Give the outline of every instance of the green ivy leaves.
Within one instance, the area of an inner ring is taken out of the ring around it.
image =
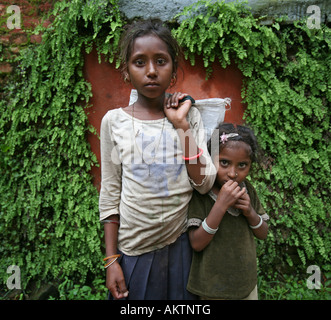
[[[76,1],[58,1],[53,12],[54,22],[46,29],[39,29],[43,34],[43,41],[40,45],[32,46],[22,53],[14,84],[6,92],[6,101],[0,101],[1,114],[0,119],[1,172],[0,183],[1,197],[0,201],[1,261],[2,265],[18,264],[21,268],[23,287],[31,280],[53,279],[68,276],[82,281],[89,273],[98,273],[101,269],[101,236],[98,218],[98,193],[92,182],[90,171],[93,166],[98,165],[96,157],[92,152],[86,137],[87,132],[97,132],[87,123],[87,116],[84,109],[91,95],[91,85],[84,80],[82,69],[84,61],[82,53],[94,43],[100,53],[107,53],[110,60],[114,58],[114,54],[119,38],[122,22],[116,1]],[[103,41],[107,35],[108,42]],[[4,274],[3,280],[9,275]]]
[[[330,97],[331,67],[330,58],[330,28],[324,26],[319,30],[309,30],[304,22],[297,22],[292,26],[282,24],[282,20],[276,21],[270,26],[260,25],[244,4],[219,2],[199,1],[184,10],[177,16],[183,20],[174,33],[185,49],[185,56],[193,62],[195,55],[202,55],[208,78],[212,71],[211,65],[217,58],[224,67],[235,61],[245,77],[242,95],[247,107],[245,119],[254,127],[269,162],[265,171],[255,183],[261,190],[260,194],[267,211],[271,213],[271,233],[266,242],[260,245],[261,250],[276,245],[275,250],[261,256],[261,262],[266,267],[274,264],[283,265],[291,259],[286,257],[286,246],[294,246],[304,266],[309,261],[322,264],[330,259],[330,208],[328,196],[330,188],[330,149],[329,145]],[[283,261],[278,260],[284,255]]]
[[[35,31],[43,32],[43,42],[23,52],[13,79],[5,89],[4,100],[0,101],[0,259],[3,266],[15,264],[21,266],[23,286],[31,280],[76,278],[83,281],[89,273],[95,274],[101,271],[101,238],[98,220],[98,194],[92,183],[90,171],[97,161],[86,139],[87,132],[97,132],[88,123],[84,109],[91,95],[91,87],[84,79],[82,71],[83,63],[82,51],[90,52],[94,46],[99,55],[104,54],[111,63],[115,60],[118,43],[124,24],[116,0],[90,0],[57,1],[53,13],[53,23],[46,29],[40,28]],[[223,67],[235,62],[245,76],[242,96],[247,108],[245,118],[255,129],[266,157],[265,170],[253,181],[270,216],[270,232],[267,241],[259,242],[258,251],[260,268],[267,271],[276,265],[293,264],[287,248],[294,247],[303,265],[310,261],[321,266],[330,261],[330,208],[329,201],[330,151],[329,137],[331,89],[331,29],[324,26],[319,30],[309,30],[302,21],[289,26],[277,21],[271,26],[260,25],[243,3],[200,1],[183,10],[176,18],[181,22],[171,30],[185,50],[185,57],[194,64],[196,54],[202,56],[208,77],[212,71],[212,63],[218,60]],[[5,282],[8,276],[3,268],[0,275]]]

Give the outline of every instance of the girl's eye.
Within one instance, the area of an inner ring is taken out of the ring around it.
[[[228,160],[220,160],[220,164],[225,167],[226,166],[229,164]]]
[[[135,64],[138,66],[143,66],[144,65],[144,61],[141,59],[139,59],[135,61]]]
[[[157,59],[157,64],[162,65],[164,65],[166,62],[166,60],[162,58],[158,58],[160,59]]]
[[[240,163],[239,166],[240,169],[242,169],[246,168],[247,164],[248,163],[243,162],[245,163]]]

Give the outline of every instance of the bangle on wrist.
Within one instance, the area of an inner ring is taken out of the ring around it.
[[[104,267],[105,269],[112,265],[118,258],[117,257],[115,258],[111,261],[105,264]]]
[[[184,99],[179,100],[179,103],[182,103],[187,100],[190,100],[192,104],[196,104],[195,103],[194,97],[193,99],[190,95],[188,95],[183,98]]]
[[[202,223],[202,227],[207,233],[211,234],[215,234],[217,232],[218,228],[216,229],[211,228],[207,225],[206,220],[206,218],[205,218]]]
[[[105,261],[111,259],[112,259],[111,261],[107,262],[104,266],[104,268],[107,268],[115,262],[120,256],[120,254],[114,254],[116,255],[112,255],[104,258],[103,261]]]
[[[248,226],[252,229],[258,229],[260,226],[261,228],[261,226],[263,222],[263,220],[261,216],[259,214],[260,221],[256,226],[252,226],[250,225]]]
[[[183,158],[182,156],[183,160],[187,161],[196,159],[200,157],[203,153],[203,149],[199,148],[199,152],[198,154],[191,157],[187,157],[183,156]]]
[[[115,220],[110,220],[107,219],[99,221],[104,224],[112,223],[115,224],[119,225],[121,223],[119,221]]]

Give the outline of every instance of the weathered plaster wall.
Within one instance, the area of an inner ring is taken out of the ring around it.
[[[242,119],[245,108],[241,101],[242,74],[234,64],[223,70],[216,62],[214,66],[214,73],[208,81],[205,80],[205,70],[201,61],[198,58],[196,64],[193,68],[188,61],[184,61],[179,72],[177,86],[170,91],[180,91],[190,93],[197,99],[201,99],[217,97],[224,98],[228,97],[232,99],[231,108],[225,115],[225,121],[237,123],[243,123]],[[104,61],[100,65],[95,50],[90,54],[85,56],[84,70],[86,79],[91,82],[93,95],[90,102],[94,107],[87,109],[89,120],[99,132],[101,119],[107,110],[127,105],[129,99],[131,86],[125,85],[119,72],[114,66]],[[20,6],[23,16],[23,29],[10,31],[5,28],[5,32],[0,35],[0,44],[4,47],[3,52],[6,57],[4,61],[0,61],[0,86],[4,83],[5,78],[12,72],[11,62],[14,61],[21,47],[31,42],[40,42],[41,36],[27,35],[26,30],[33,28],[40,23],[41,13],[46,12],[51,9],[56,0],[41,0],[37,1],[17,0],[3,0],[0,6],[0,13],[3,14],[8,6],[14,3]],[[331,21],[331,0],[269,0],[247,0],[255,16],[266,16],[265,23],[271,22],[274,17],[286,15],[293,21],[308,15],[307,8],[311,5],[318,5],[321,11],[321,22]],[[120,0],[120,7],[125,16],[129,19],[139,18],[160,18],[165,21],[169,21],[186,6],[198,1],[196,0]],[[100,161],[99,141],[96,136],[89,134],[88,138],[92,148]],[[94,177],[95,185],[99,187],[100,181],[100,168],[94,167],[91,173]],[[231,0],[225,2],[232,2]]]
[[[248,0],[247,4],[251,9],[254,15],[259,16],[265,16],[265,23],[271,22],[273,18],[287,15],[290,21],[297,20],[311,15],[307,12],[307,8],[311,5],[315,5],[319,7],[321,12],[321,22],[331,21],[331,0]],[[159,0],[119,0],[120,8],[127,18],[132,19],[137,17],[148,18],[159,18],[165,21],[172,20],[177,13],[181,12],[183,8],[198,1],[199,0],[169,0],[165,1]],[[232,0],[225,0],[225,2],[235,2]]]
[[[231,109],[225,112],[225,117],[224,121],[240,124],[243,122],[243,116],[245,108],[241,101],[242,74],[236,66],[232,65],[224,69],[216,62],[213,66],[214,72],[208,80],[205,80],[206,73],[201,58],[197,58],[196,65],[192,66],[187,60],[182,62],[178,71],[177,84],[167,92],[173,93],[177,91],[189,93],[196,99],[219,98],[231,98]],[[91,83],[92,87],[92,96],[89,102],[93,107],[87,109],[89,122],[99,131],[102,118],[108,111],[115,108],[124,107],[128,105],[132,86],[124,83],[123,78],[119,70],[113,65],[104,60],[100,64],[95,49],[89,55],[85,54],[84,73],[85,79]],[[100,162],[100,142],[97,136],[93,134],[88,134],[88,140],[91,144],[92,150]],[[93,167],[91,173],[95,184],[99,189],[101,180],[100,167]]]
[[[213,64],[214,71],[210,80],[205,80],[205,71],[201,58],[197,58],[196,66],[191,66],[188,61],[183,61],[179,70],[177,84],[169,92],[179,91],[191,94],[195,99],[218,98],[232,98],[231,109],[225,113],[225,121],[239,124],[243,123],[243,116],[246,106],[241,102],[242,74],[234,64],[223,70],[218,63]],[[104,61],[100,65],[95,50],[90,54],[85,56],[84,70],[86,79],[91,83],[93,96],[90,102],[93,106],[88,110],[90,123],[99,131],[101,119],[108,110],[120,107],[126,106],[129,101],[131,86],[124,83],[118,69]],[[187,0],[169,0],[165,1],[155,0],[120,0],[120,8],[128,19],[141,18],[159,18],[165,21],[169,21],[186,6],[197,1]],[[252,6],[252,12],[258,16],[266,15],[265,23],[272,21],[272,17],[288,14],[294,20],[304,16],[310,4],[320,4],[322,13],[327,2],[331,3],[331,0],[326,1],[322,0],[318,1],[311,0],[301,1],[264,1],[250,0],[248,4]],[[95,135],[90,134],[88,138],[93,151],[100,161],[99,140]],[[100,168],[94,167],[91,172],[96,186],[100,187]]]

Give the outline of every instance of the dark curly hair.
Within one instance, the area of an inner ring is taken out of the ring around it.
[[[227,143],[231,141],[240,141],[244,142],[250,146],[250,157],[252,162],[259,163],[259,156],[260,150],[258,144],[257,139],[252,129],[247,126],[239,125],[234,125],[230,123],[221,123],[218,128],[214,130],[208,143],[208,150],[211,155],[219,154],[222,149],[227,146]],[[222,143],[221,137],[223,133],[226,134],[235,133],[239,135],[227,138],[227,142]]]

